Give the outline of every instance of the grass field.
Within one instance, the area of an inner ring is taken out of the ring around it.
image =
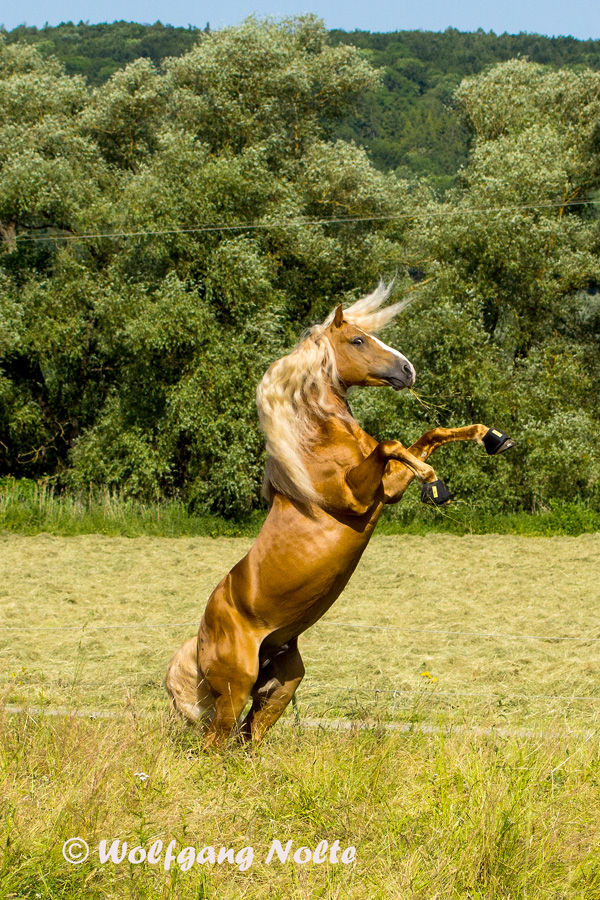
[[[0,845],[3,849],[0,897],[279,898],[600,898],[600,756],[598,748],[600,644],[600,535],[542,538],[489,535],[376,536],[345,593],[324,619],[300,640],[308,675],[298,691],[300,721],[346,719],[357,726],[348,733],[295,725],[291,711],[258,749],[205,756],[195,734],[168,718],[162,684],[166,662],[182,640],[193,632],[211,588],[250,545],[250,538],[118,538],[94,535],[69,537],[0,535],[0,675],[4,704],[0,733]],[[192,867],[99,863],[97,844],[116,838],[148,848],[155,838],[177,840],[177,847],[254,847],[255,860],[245,872],[227,863]],[[264,863],[274,838],[314,849],[321,839],[357,846],[354,864]],[[85,837],[93,852],[81,866],[69,865],[60,852],[66,838]],[[96,711],[101,717],[8,713],[16,707]],[[454,732],[405,734],[388,728],[454,725]]]

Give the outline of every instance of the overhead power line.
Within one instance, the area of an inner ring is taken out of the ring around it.
[[[84,240],[108,239],[216,232],[252,231],[280,228],[294,228],[311,227],[324,225],[411,220],[425,218],[432,215],[441,216],[470,213],[489,215],[501,212],[516,212],[549,209],[563,209],[600,204],[600,199],[562,201],[523,205],[510,205],[491,207],[455,207],[384,215],[327,217],[314,219],[268,221],[255,223],[206,223],[195,227],[131,231],[115,231],[99,233],[36,235],[23,235],[16,238],[17,243],[46,242],[50,240],[70,242]]]

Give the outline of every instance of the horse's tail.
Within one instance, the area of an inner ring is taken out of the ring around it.
[[[214,707],[214,698],[209,688],[198,662],[198,637],[194,636],[186,641],[175,654],[168,665],[165,683],[174,710],[190,722],[196,724],[202,719],[208,718]]]

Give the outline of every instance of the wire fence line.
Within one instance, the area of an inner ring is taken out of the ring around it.
[[[0,631],[10,630],[11,631],[33,631],[37,632],[66,631],[102,630],[117,629],[171,628],[180,627],[193,627],[197,629],[200,622],[167,623],[140,623],[136,624],[128,623],[116,623],[110,624],[88,622],[76,625],[37,626],[19,625],[0,625]]]
[[[522,703],[533,701],[577,703],[581,702],[600,703],[600,695],[511,694],[498,691],[486,693],[456,690],[446,690],[427,682],[411,688],[380,688],[374,687],[358,690],[354,687],[336,687],[330,683],[313,681],[309,676],[304,683],[306,688],[335,690],[340,694],[352,695],[363,700],[372,694],[379,701],[379,695],[390,696],[393,700],[400,699],[410,702],[417,698],[439,699],[451,704],[453,699],[468,698],[477,702],[496,703],[500,701]],[[439,636],[532,641],[598,643],[600,638],[583,635],[541,635],[436,629],[403,628],[399,626],[322,620],[314,624],[329,627]],[[5,687],[70,689],[94,687],[100,689],[114,687],[139,691],[145,689],[154,690],[162,686],[162,678],[136,674],[116,679],[83,680],[76,677],[55,676],[34,680],[24,672],[0,682]],[[22,625],[0,625],[0,632],[69,632],[75,636],[80,636],[93,631],[124,629],[151,629],[198,628],[198,622],[150,623],[99,623],[87,622],[76,625],[34,626]]]
[[[394,631],[404,633],[413,633],[492,638],[497,638],[515,640],[538,640],[551,642],[558,641],[571,641],[600,642],[600,637],[593,637],[577,635],[573,636],[539,635],[506,633],[498,632],[485,632],[437,629],[417,629],[403,628],[399,626],[387,626],[364,623],[345,623],[325,620],[315,624],[330,626],[338,626],[352,628],[362,628],[374,630]]]
[[[600,643],[600,638],[588,635],[544,635],[446,629],[422,628],[406,628],[402,626],[320,620],[314,626],[335,627],[381,631],[389,631],[406,634],[421,634],[459,636],[477,638],[554,642],[568,641],[590,643]],[[48,632],[73,631],[81,632],[97,630],[130,629],[167,629],[183,627],[198,628],[199,622],[156,623],[101,623],[87,622],[75,625],[34,626],[19,624],[0,625],[0,633],[4,631],[31,632]]]
[[[495,700],[499,699],[516,700],[535,700],[539,699],[548,700],[589,701],[597,702],[600,701],[600,694],[596,695],[585,695],[581,696],[573,695],[529,694],[503,694],[499,692],[486,694],[475,692],[451,691],[442,690],[435,688],[431,688],[426,691],[427,695],[442,695],[452,697],[469,697],[484,700]],[[374,688],[376,694],[381,693],[401,696],[408,695],[412,695],[417,692],[425,693],[423,687],[427,688],[427,685],[423,685],[421,689],[417,688],[411,689],[384,689]]]
[[[432,215],[431,209],[385,215],[325,217],[293,221],[289,219],[249,223],[205,223],[196,227],[131,231],[116,231],[101,233],[46,235],[23,235],[16,238],[17,243],[46,242],[50,240],[73,241],[81,240],[112,239],[127,237],[160,236],[209,232],[223,232],[257,230],[268,230],[274,228],[293,228],[312,227],[321,225],[395,221],[419,219]],[[532,204],[503,205],[494,207],[455,207],[435,210],[436,216],[471,213],[489,215],[501,212],[512,212],[574,208],[600,204],[600,199],[587,199],[589,200],[555,201]]]
[[[373,694],[377,701],[380,694],[407,699],[416,696],[433,698],[438,696],[450,699],[466,697],[486,702],[505,700],[518,702],[536,700],[558,700],[572,702],[600,702],[600,693],[596,695],[567,695],[506,693],[499,690],[485,693],[473,691],[445,690],[426,682],[411,688],[357,688],[353,686],[337,686],[308,677],[303,680],[304,689],[323,689],[366,699]],[[0,687],[16,686],[40,688],[49,687],[70,689],[78,687],[92,687],[103,688],[107,687],[152,688],[162,687],[164,680],[162,676],[133,674],[128,677],[113,679],[98,678],[92,681],[60,676],[46,677],[33,680],[26,675],[16,676],[10,679],[0,680]]]
[[[588,741],[600,733],[600,729],[545,729],[521,727],[467,725],[460,723],[443,725],[419,722],[383,722],[371,723],[358,720],[341,719],[305,718],[301,717],[297,720],[285,719],[280,723],[293,729],[304,728],[333,731],[386,731],[404,734],[417,734],[447,736],[462,735],[509,738],[516,737],[520,738],[561,739],[574,737]],[[85,718],[92,720],[101,719],[129,719],[148,718],[157,714],[151,712],[134,710],[122,711],[71,708],[67,707],[50,707],[6,705],[0,709],[7,715],[25,715],[30,718],[47,716]]]

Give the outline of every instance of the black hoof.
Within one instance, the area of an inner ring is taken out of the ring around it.
[[[422,502],[436,506],[441,506],[449,502],[451,498],[450,492],[444,483],[439,479],[422,485],[421,498]]]
[[[509,449],[515,446],[515,441],[509,438],[507,434],[498,431],[490,428],[483,438],[483,443],[486,450],[489,455],[496,455]]]

